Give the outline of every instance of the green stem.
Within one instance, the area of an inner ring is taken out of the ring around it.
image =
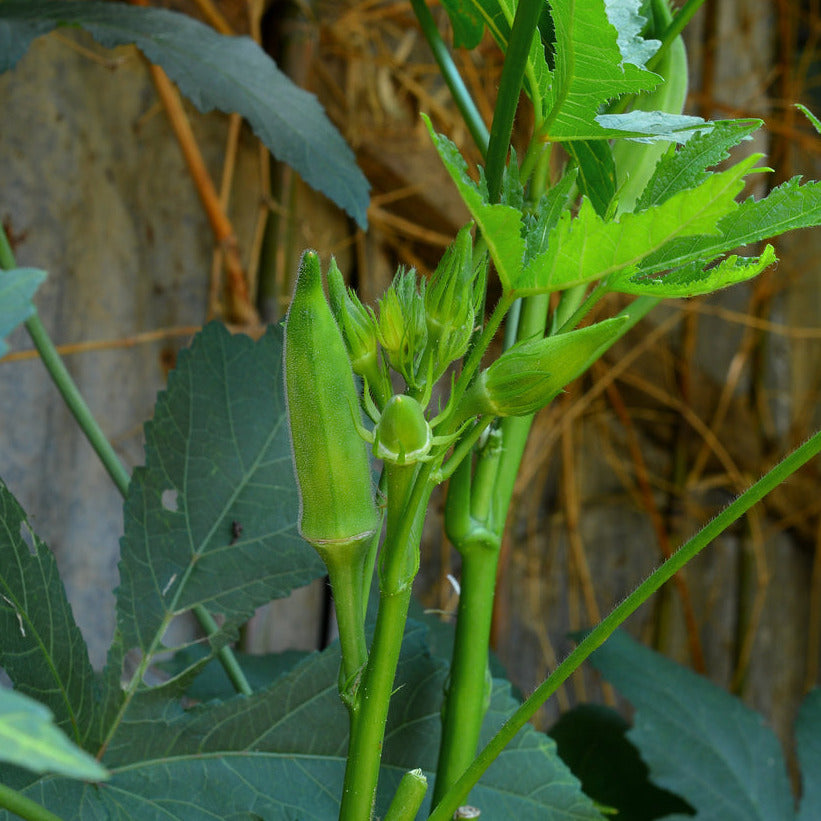
[[[476,755],[482,724],[489,700],[488,648],[493,608],[487,604],[493,602],[500,541],[478,537],[473,543],[461,547],[462,563],[456,634],[442,720],[442,737],[433,797],[433,807],[437,804],[471,763]]]
[[[386,534],[380,571],[380,597],[373,640],[361,682],[355,694],[356,705],[351,714],[351,730],[342,798],[339,817],[340,821],[367,821],[371,818],[375,801],[386,721],[399,657],[415,571],[423,521],[432,488],[430,480],[432,468],[429,464],[418,467],[414,465],[399,466],[386,464],[388,476],[388,509]]]
[[[652,71],[675,39],[680,34],[703,4],[706,0],[688,0],[674,17],[664,34],[661,40],[661,45],[654,55],[647,62],[646,67]]]
[[[513,123],[532,42],[543,6],[543,0],[520,0],[516,8],[509,42],[503,65],[487,152],[486,175],[490,202],[498,201],[501,190],[503,172],[508,156]]]
[[[38,315],[36,313],[25,322],[25,326],[51,378],[72,414],[123,498],[127,494],[130,481],[130,476],[91,412]],[[230,647],[225,646],[219,651],[218,656],[227,674],[238,691],[247,695],[252,691]],[[16,262],[4,229],[0,225],[0,269],[11,269],[16,267]],[[204,631],[210,636],[219,628],[203,606],[194,606],[193,611]]]
[[[791,453],[722,511],[636,588],[634,592],[608,614],[579,644],[556,669],[511,716],[429,816],[429,821],[449,821],[474,785],[507,745],[543,704],[616,629],[693,558],[753,506],[821,451],[821,431],[818,431],[806,442]]]
[[[7,786],[0,783],[0,806],[10,811],[26,821],[61,821],[60,817],[56,815],[32,800]]]
[[[449,51],[440,34],[439,29],[427,5],[425,0],[411,0],[411,5],[439,68],[441,75],[448,87],[460,113],[476,145],[484,157],[487,152],[489,140],[488,130],[469,92],[466,87]]]
[[[396,792],[383,821],[414,821],[427,791],[427,779],[419,768],[405,773]]]

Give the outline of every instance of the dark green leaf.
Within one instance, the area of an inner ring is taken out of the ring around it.
[[[173,676],[179,675],[190,669],[201,660],[210,659],[185,692],[187,698],[199,701],[232,698],[236,692],[219,660],[211,657],[210,649],[197,645],[179,651],[169,660],[156,665],[162,670]],[[280,653],[272,653],[260,655],[238,652],[234,654],[252,690],[262,690],[269,686],[273,681],[291,670],[309,654],[305,651],[287,650]]]
[[[356,165],[352,152],[313,95],[297,87],[249,37],[225,37],[204,24],[186,16],[158,8],[141,8],[122,3],[80,2],[73,0],[6,0],[0,4],[0,73],[14,66],[33,39],[60,26],[81,26],[106,48],[134,43],[150,61],[159,65],[203,113],[214,109],[242,114],[275,157],[296,169],[305,181],[346,210],[363,229],[367,224],[368,182]]]
[[[70,742],[66,735],[54,725],[52,712],[40,703],[17,692],[0,687],[0,760],[40,773],[47,772],[58,773],[73,778],[100,781],[108,778],[108,773],[93,757]]]
[[[9,270],[0,270],[0,358],[9,348],[3,339],[36,311],[31,300],[38,287],[46,277],[46,272],[31,268],[18,268]],[[2,44],[0,44],[0,54],[2,54]]]
[[[146,427],[146,466],[135,471],[124,506],[125,521],[117,605],[119,630],[126,650],[136,646],[149,657],[162,649],[161,638],[174,616],[198,605],[226,616],[228,634],[259,606],[321,575],[325,569],[314,550],[297,535],[298,493],[293,473],[282,378],[282,327],[273,327],[256,343],[246,336],[230,334],[222,325],[214,322],[197,335],[190,349],[182,352],[165,392],[159,395],[154,418]]]
[[[570,141],[565,144],[565,148],[575,161],[578,168],[577,180],[581,193],[589,198],[597,214],[601,217],[605,217],[609,206],[616,191],[616,171],[611,150],[606,141]]]
[[[821,688],[816,688],[807,694],[801,707],[796,721],[795,730],[797,753],[801,770],[802,792],[798,821],[813,821],[821,817]]]
[[[644,647],[623,633],[617,632],[591,658],[591,662],[632,704],[635,710],[634,725],[628,736],[648,765],[653,783],[680,796],[696,809],[699,819],[721,821],[768,821],[794,818],[793,799],[782,753],[777,739],[760,715],[708,680]]]
[[[0,667],[4,668],[18,690],[44,704],[54,715],[56,724],[78,745],[87,746],[94,713],[94,677],[84,640],[75,622],[52,554],[31,529],[23,511],[4,483],[0,479],[0,637]]]
[[[616,817],[636,821],[651,821],[674,812],[685,813],[690,812],[690,807],[676,796],[653,785],[648,779],[648,767],[642,762],[636,749],[625,737],[629,725],[617,712],[601,705],[584,704],[564,713],[548,734],[556,741],[559,755],[581,782],[584,792],[604,807],[617,810]]]

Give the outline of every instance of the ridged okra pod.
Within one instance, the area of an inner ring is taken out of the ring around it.
[[[301,503],[299,528],[303,538],[315,545],[328,546],[368,537],[376,530],[378,520],[373,491],[367,446],[357,431],[359,400],[345,343],[324,295],[318,254],[306,250],[301,262],[294,297],[285,323],[285,382],[292,447]]]
[[[367,568],[368,545],[377,528],[379,519],[376,508],[367,447],[356,428],[361,419],[359,400],[346,346],[324,294],[319,259],[314,251],[306,251],[301,260],[295,292],[285,323],[284,369],[287,405],[293,457],[300,498],[299,528],[301,535],[317,549],[328,570],[334,599],[342,652],[340,694],[351,708],[358,674],[367,659],[363,598]]]

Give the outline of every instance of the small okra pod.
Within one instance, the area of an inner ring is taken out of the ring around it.
[[[375,532],[378,522],[367,447],[358,432],[359,401],[346,345],[323,292],[319,258],[315,251],[306,251],[301,261],[294,297],[285,323],[284,369],[288,413],[294,461],[300,496],[300,534],[323,552],[337,544],[363,540]]]

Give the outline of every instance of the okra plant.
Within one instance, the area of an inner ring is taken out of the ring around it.
[[[620,624],[726,527],[821,449],[821,432],[814,435],[691,539],[585,636],[543,684],[522,703],[490,671],[488,649],[499,549],[531,419],[664,298],[687,298],[748,280],[775,262],[772,246],[743,258],[734,249],[821,222],[821,183],[789,181],[763,199],[738,201],[748,175],[764,173],[760,154],[728,162],[730,151],[762,124],[752,120],[707,121],[682,115],[688,70],[680,30],[701,3],[691,0],[675,15],[666,0],[505,0],[446,4],[458,46],[475,47],[486,25],[506,55],[493,122],[487,132],[461,82],[423,0],[411,2],[485,162],[476,173],[427,118],[430,137],[471,215],[428,280],[402,268],[376,305],[364,306],[333,261],[304,252],[288,317],[257,342],[209,324],[182,356],[146,432],[146,465],[127,477],[63,370],[30,301],[43,272],[17,267],[5,235],[0,233],[0,318],[4,334],[24,319],[57,383],[126,498],[117,630],[104,671],[93,671],[50,555],[6,486],[0,484],[0,663],[19,691],[0,701],[0,801],[4,817],[181,819],[236,818],[409,821],[416,818],[595,819],[620,810],[618,799],[586,794],[550,739],[526,725],[536,710],[589,655],[637,707],[633,739],[665,793],[638,778],[644,818],[697,811],[729,818],[812,818],[821,815],[817,734],[821,726],[821,701],[814,691],[801,710],[797,753],[806,778],[798,817],[776,740],[741,703],[618,635],[606,643]],[[340,641],[320,653],[254,660],[232,650],[242,624],[257,607],[325,573],[330,577]],[[409,616],[425,518],[433,489],[446,482],[446,533],[462,557],[459,602],[450,657],[443,661],[422,620]],[[95,3],[21,3],[0,2],[0,25],[31,25],[31,10],[69,6],[75,22]],[[183,647],[166,647],[165,632],[175,616],[195,610],[206,637]],[[509,148],[513,115],[522,90],[532,107],[534,130],[521,158]],[[612,292],[630,299],[615,315],[589,322],[593,307]],[[709,751],[692,760],[687,727]],[[166,677],[158,684],[145,676],[158,667]],[[652,713],[672,691],[674,706]]]

